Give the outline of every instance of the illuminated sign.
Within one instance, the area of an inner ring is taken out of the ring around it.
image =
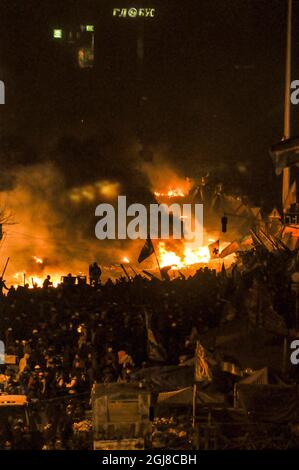
[[[94,32],[94,25],[86,25],[86,31],[90,32]]]
[[[56,39],[61,39],[62,37],[62,29],[54,29],[53,32],[53,37]]]
[[[149,18],[153,18],[155,15],[155,8],[114,8],[113,11],[113,16],[116,17],[120,17],[124,18],[126,17],[131,18],[142,17]]]

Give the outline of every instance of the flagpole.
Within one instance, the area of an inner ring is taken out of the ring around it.
[[[197,390],[197,386],[196,381],[193,385],[193,394],[192,415],[192,427],[194,431],[196,424],[196,406]]]
[[[218,275],[220,272],[220,230],[219,232],[219,241],[218,256]]]
[[[193,430],[195,430],[196,422],[196,408],[197,388],[197,378],[196,374],[197,362],[197,352],[199,344],[198,340],[197,342],[196,340],[196,346],[194,356],[194,378],[193,391],[192,410],[192,426]]]
[[[287,31],[286,54],[285,77],[285,87],[284,110],[284,139],[290,138],[290,93],[291,71],[291,60],[292,38],[292,0],[288,0],[287,21]],[[289,192],[290,180],[290,167],[286,167],[283,169],[282,200],[282,204],[284,213],[288,209],[286,206],[286,200]]]
[[[129,281],[131,281],[131,280],[123,264],[121,263],[120,265],[122,269]]]
[[[156,252],[153,242],[152,243],[152,244],[154,252],[155,257],[160,273],[162,280],[163,278],[162,273],[160,265]]]
[[[129,267],[133,272],[137,277],[137,272],[135,270],[131,265],[132,264],[128,264]]]

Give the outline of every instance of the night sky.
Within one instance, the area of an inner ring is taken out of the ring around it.
[[[28,164],[45,157],[44,150],[60,139],[87,137],[101,146],[100,158],[106,163],[96,162],[92,149],[83,160],[84,148],[76,155],[76,145],[70,155],[66,139],[59,152],[59,162],[67,171],[73,163],[82,169],[73,175],[77,183],[92,176],[83,168],[92,165],[92,174],[105,172],[105,165],[110,164],[117,169],[117,163],[105,160],[105,147],[120,136],[141,137],[144,148],[166,148],[174,165],[185,175],[200,176],[208,170],[224,181],[227,192],[235,186],[240,186],[256,204],[261,203],[269,207],[278,201],[280,184],[274,173],[268,150],[270,146],[282,138],[283,124],[286,0],[165,0],[160,1],[94,0],[73,1],[67,0],[1,0],[0,7],[0,78],[6,83],[6,105],[1,107],[1,139],[0,158],[2,170],[14,164]],[[51,34],[54,27],[90,23],[95,24],[95,67],[90,70],[80,70],[65,49],[53,41]],[[112,17],[112,8],[124,6],[151,6],[156,8],[156,18],[145,20],[144,29],[145,56],[142,71],[138,66],[136,59],[136,40],[140,23],[139,19],[118,19]],[[294,31],[292,79],[299,79],[298,48],[298,34]],[[296,135],[299,119],[297,107],[292,108],[292,134]],[[299,31],[298,21],[299,5],[294,1],[294,26]],[[142,109],[140,109],[140,96],[144,97]],[[123,158],[115,154],[115,160]]]

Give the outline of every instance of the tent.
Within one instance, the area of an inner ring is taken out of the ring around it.
[[[144,385],[152,390],[157,392],[162,391],[169,391],[178,390],[193,385],[194,379],[194,367],[188,366],[158,366],[140,369],[132,374],[132,380],[136,382],[143,382]]]
[[[298,390],[297,386],[277,385],[269,385],[241,383],[236,386],[239,406],[246,410],[248,415],[253,421],[273,423],[289,423],[298,421]]]

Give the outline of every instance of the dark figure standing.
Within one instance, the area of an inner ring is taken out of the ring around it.
[[[9,290],[6,285],[5,283],[5,279],[4,281],[1,275],[0,277],[0,296],[1,296],[5,295],[3,293],[3,289],[6,289],[7,291]]]
[[[89,266],[89,271],[90,285],[95,286],[97,286],[98,285],[100,281],[100,277],[102,272],[100,267],[98,265],[96,261]]]
[[[49,289],[47,288],[53,285],[52,281],[50,281],[50,277],[51,279],[50,275],[47,275],[47,276],[43,283],[43,288],[45,289]]]

